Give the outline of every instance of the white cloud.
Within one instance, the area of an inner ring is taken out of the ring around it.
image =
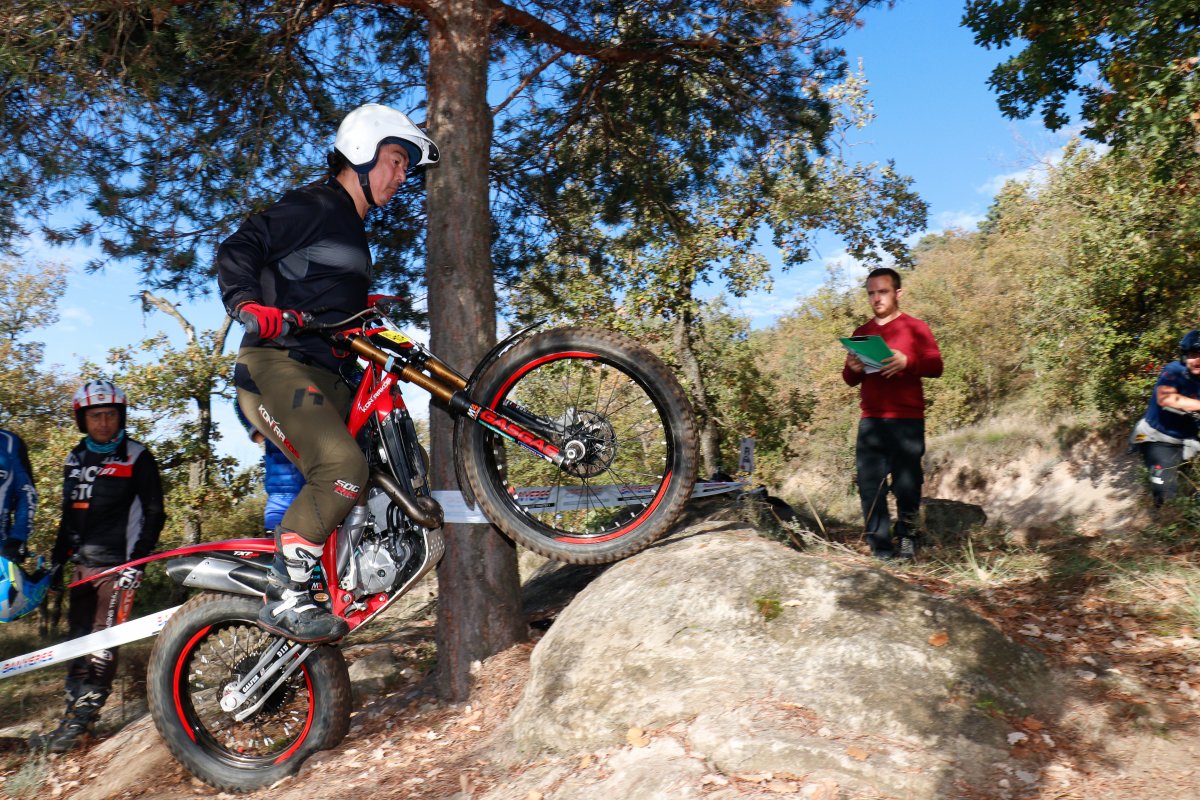
[[[1063,151],[1059,150],[1045,156],[1043,160],[1023,169],[998,175],[992,177],[976,188],[977,193],[985,195],[990,198],[996,195],[1010,182],[1016,182],[1036,186],[1044,184],[1049,167],[1061,161]]]
[[[1044,184],[1049,170],[1062,161],[1067,146],[1073,142],[1084,149],[1102,155],[1112,149],[1107,145],[1097,142],[1078,140],[1073,134],[1067,143],[1042,152],[1031,159],[1031,163],[1023,168],[993,176],[976,188],[976,192],[990,198],[995,196],[1008,182],[1013,181],[1024,183],[1035,187]]]
[[[94,323],[94,317],[85,309],[73,306],[60,309],[59,311],[61,331],[71,333],[91,327]]]
[[[984,214],[966,211],[949,211],[936,214],[928,232],[933,231],[944,231],[952,229],[968,231],[976,230],[979,224],[984,218]]]

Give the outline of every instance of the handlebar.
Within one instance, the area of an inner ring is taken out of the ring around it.
[[[1187,416],[1200,421],[1200,412],[1192,411],[1187,411],[1167,406],[1162,406],[1161,411],[1183,416]]]
[[[309,311],[284,310],[281,336],[291,333],[334,333],[340,347],[393,371],[400,379],[414,384],[427,391],[437,399],[448,405],[455,399],[455,393],[466,389],[469,380],[415,342],[411,356],[392,367],[394,356],[377,347],[366,336],[351,334],[345,337],[336,335],[368,318],[378,319],[386,317],[378,308],[367,308],[344,319],[326,323],[316,323],[317,315],[333,309],[316,309]],[[250,334],[259,334],[258,321],[252,314],[243,311],[237,316]]]
[[[279,336],[284,336],[290,333],[336,331],[344,329],[371,312],[370,308],[344,319],[329,323],[316,323],[317,315],[332,309],[322,308],[306,311],[286,310],[282,312],[283,318],[282,330]],[[248,312],[242,311],[238,313],[238,321],[244,325],[246,332],[252,335],[260,335],[260,330],[257,318]]]
[[[307,312],[284,311],[282,328],[279,336],[284,336],[295,330],[299,330],[309,326],[313,319],[311,313]],[[252,314],[246,311],[241,311],[238,315],[238,321],[244,325],[246,332],[252,335],[260,335],[260,330],[257,318]]]

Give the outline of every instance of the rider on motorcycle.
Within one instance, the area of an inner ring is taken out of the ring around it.
[[[237,358],[234,377],[240,407],[248,419],[301,469],[306,482],[275,531],[276,557],[258,624],[269,631],[306,643],[329,642],[347,634],[347,624],[311,597],[308,589],[328,536],[362,497],[369,469],[345,422],[353,391],[340,376],[341,357],[318,337],[297,336],[285,329],[283,312],[320,310],[315,319],[322,323],[343,319],[368,307],[380,296],[367,294],[373,270],[364,223],[367,212],[390,201],[413,168],[438,162],[438,148],[406,115],[385,106],[367,103],[348,114],[337,131],[326,180],[289,191],[273,206],[248,218],[218,249],[217,264],[221,296],[230,315],[249,324]]]
[[[1157,508],[1176,496],[1178,484],[1178,473],[1183,462],[1196,456],[1200,429],[1195,414],[1200,411],[1200,331],[1190,330],[1180,340],[1177,360],[1168,363],[1162,370],[1149,398],[1146,412],[1136,425],[1131,442],[1140,448],[1149,476],[1154,504]]]

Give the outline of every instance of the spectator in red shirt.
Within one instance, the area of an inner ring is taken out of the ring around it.
[[[847,354],[842,377],[849,386],[860,386],[861,412],[856,445],[857,478],[865,525],[865,536],[875,558],[914,558],[919,544],[917,523],[923,479],[922,460],[925,451],[923,378],[939,378],[943,371],[943,361],[935,339],[926,322],[900,312],[901,275],[892,268],[877,268],[868,275],[865,288],[875,317],[854,331],[855,336],[880,335],[894,355],[884,359],[882,369],[870,370],[855,354]],[[895,498],[898,518],[894,529],[891,525],[887,499],[889,489]]]

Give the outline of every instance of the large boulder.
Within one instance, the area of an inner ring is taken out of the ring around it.
[[[944,544],[955,543],[965,540],[971,530],[982,527],[987,521],[987,514],[981,506],[956,500],[937,498],[926,498],[921,501],[922,527],[931,540]]]
[[[575,755],[623,746],[637,729],[679,742],[689,770],[731,774],[759,771],[827,780],[851,789],[915,798],[953,797],[952,787],[981,783],[1008,755],[1008,716],[1051,713],[1060,696],[1056,679],[1038,654],[1014,643],[972,612],[907,584],[871,564],[855,558],[833,559],[797,553],[733,522],[702,522],[601,574],[566,608],[533,652],[529,682],[507,725],[517,754]],[[629,797],[670,796],[673,791],[653,781],[679,778],[681,763],[662,762]]]

